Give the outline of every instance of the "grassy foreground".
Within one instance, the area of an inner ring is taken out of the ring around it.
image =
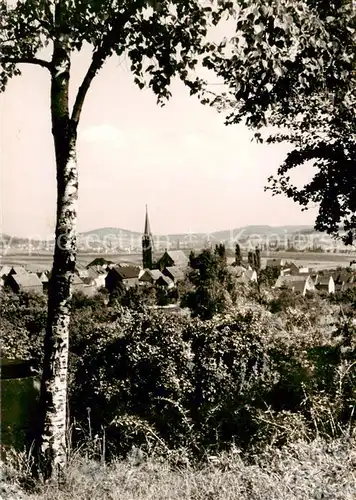
[[[0,495],[3,500],[129,500],[174,500],[178,499],[201,500],[228,500],[232,499],[251,500],[356,500],[356,440],[351,438],[329,441],[316,440],[310,443],[299,442],[286,446],[281,450],[271,449],[258,456],[249,465],[242,460],[237,450],[218,457],[210,457],[207,463],[199,467],[193,467],[188,464],[173,467],[169,465],[169,461],[156,458],[144,458],[136,454],[123,461],[118,461],[106,466],[82,457],[74,456],[67,467],[65,485],[61,487],[55,484],[37,484],[31,493],[22,491],[20,484],[25,478],[26,470],[16,467],[3,466],[3,478]]]

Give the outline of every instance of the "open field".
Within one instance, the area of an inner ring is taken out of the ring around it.
[[[267,259],[278,258],[299,261],[304,265],[314,269],[329,269],[348,266],[352,260],[356,259],[356,254],[338,254],[315,252],[270,252],[262,254],[261,264],[264,268]],[[0,261],[1,265],[7,264],[10,265],[22,265],[33,271],[40,271],[50,269],[52,264],[52,254],[48,253],[35,254],[19,253],[14,253],[3,255]],[[110,260],[116,263],[129,263],[139,265],[142,263],[142,254],[138,253],[126,254],[107,254],[102,255],[105,259]],[[102,256],[95,253],[79,253],[77,259],[79,263],[86,265],[96,258]],[[227,262],[231,263],[234,261],[234,257],[229,257]]]
[[[19,254],[10,254],[4,255],[1,259],[1,265],[7,264],[8,265],[22,265],[33,271],[50,269],[52,265],[52,254],[48,253],[36,254],[37,255]],[[81,264],[86,265],[96,258],[101,256],[108,260],[115,262],[125,262],[137,265],[142,263],[142,254],[107,254],[101,255],[93,253],[87,253],[83,254],[79,253],[77,257],[77,262]]]
[[[356,259],[356,253],[350,254],[311,252],[268,252],[268,254],[262,253],[261,263],[263,268],[266,264],[267,259],[271,259],[275,258],[280,259],[284,259],[288,261],[299,261],[303,265],[315,270],[324,269],[333,269],[339,267],[347,267],[352,260]]]

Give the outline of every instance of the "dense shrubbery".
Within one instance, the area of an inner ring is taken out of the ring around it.
[[[0,337],[1,357],[8,358],[33,359],[35,365],[39,366],[42,360],[43,338],[44,329],[46,325],[46,300],[44,296],[32,294],[22,293],[17,295],[8,290],[2,290],[0,293]]]
[[[343,304],[350,306],[350,307],[353,311],[353,314],[356,309],[356,287],[352,287],[354,288],[350,288],[343,291],[339,291],[329,297],[330,301],[333,303],[342,305]]]
[[[269,310],[273,313],[279,313],[285,311],[289,308],[302,308],[306,304],[306,300],[310,300],[305,298],[299,293],[297,293],[289,289],[285,288],[281,288],[270,301],[268,305]]]
[[[119,452],[133,444],[143,444],[152,439],[157,442],[157,436],[169,447],[186,447],[195,452],[200,452],[210,446],[223,447],[230,444],[232,440],[246,444],[251,439],[255,425],[252,421],[251,404],[263,387],[268,387],[274,375],[269,367],[270,361],[266,355],[265,336],[258,333],[264,328],[259,318],[250,313],[244,316],[235,314],[209,322],[164,317],[156,314],[134,314],[126,311],[110,329],[99,328],[90,338],[86,349],[82,351],[81,365],[77,372],[72,401],[76,417],[84,423],[86,419],[87,406],[91,408],[91,424],[98,433],[103,424],[112,439],[116,433]],[[83,386],[81,380],[87,380]]]
[[[73,438],[80,440],[89,434],[105,436],[108,454],[126,453],[133,445],[164,450],[184,447],[192,457],[230,447],[233,442],[245,450],[273,442],[279,445],[298,438],[311,438],[317,435],[338,436],[351,427],[355,404],[356,372],[356,335],[352,320],[345,315],[339,315],[340,306],[318,297],[308,299],[283,292],[274,292],[267,308],[239,294],[236,305],[225,303],[223,311],[208,320],[177,315],[168,316],[146,308],[137,290],[126,293],[127,302],[122,306],[122,299],[109,305],[105,293],[89,298],[79,293],[74,296],[70,340],[70,410],[74,431]],[[0,318],[5,352],[13,355],[42,358],[42,333],[45,323],[45,301],[38,297],[8,295],[3,294]]]
[[[169,318],[158,314],[136,313],[123,310],[111,326],[100,326],[91,333],[85,348],[81,350],[81,362],[75,373],[71,398],[73,415],[84,431],[88,433],[88,417],[93,432],[100,434],[104,428],[114,454],[128,451],[132,445],[141,446],[152,445],[170,448],[185,447],[193,455],[199,455],[209,449],[216,451],[235,443],[244,448],[273,440],[281,445],[287,440],[318,435],[337,436],[350,424],[355,401],[356,373],[353,361],[355,354],[355,333],[350,325],[327,336],[316,324],[298,337],[298,332],[288,333],[282,322],[257,306],[243,314],[233,310],[210,321]],[[305,329],[303,322],[297,329]]]

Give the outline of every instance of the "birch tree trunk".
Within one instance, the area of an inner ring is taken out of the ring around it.
[[[52,273],[49,285],[48,308],[48,320],[45,338],[44,357],[40,402],[40,437],[39,441],[40,469],[46,478],[57,476],[66,464],[67,392],[67,379],[71,298],[71,282],[74,274],[77,248],[76,231],[78,187],[78,179],[76,159],[76,125],[70,120],[68,104],[70,65],[70,53],[64,41],[59,41],[54,44],[52,77],[51,82],[51,107],[52,129],[55,147],[57,182],[57,211],[54,252]]]

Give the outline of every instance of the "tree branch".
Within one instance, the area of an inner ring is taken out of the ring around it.
[[[113,37],[117,39],[119,34],[126,22],[128,22],[131,16],[132,16],[136,9],[141,4],[142,0],[135,0],[132,4],[130,9],[126,9],[125,12],[118,17],[111,18],[107,20],[107,27],[111,23],[112,25],[110,29],[105,33],[105,28],[103,31],[105,34],[103,38],[99,47],[93,54],[92,61],[88,70],[78,91],[72,112],[71,119],[74,124],[77,125],[79,121],[85,97],[92,81],[98,71],[102,66],[107,56],[111,54],[113,47]]]
[[[18,64],[22,63],[38,65],[46,68],[51,71],[51,63],[47,61],[40,59],[32,57],[14,57],[0,56],[0,65],[1,63],[10,64]]]
[[[85,97],[89,89],[90,85],[96,74],[103,64],[105,60],[106,56],[104,50],[100,49],[93,53],[92,61],[84,78],[83,81],[78,90],[72,112],[71,119],[76,125],[78,124],[80,117]]]

